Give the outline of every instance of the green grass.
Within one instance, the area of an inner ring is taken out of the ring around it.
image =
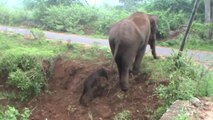
[[[149,57],[145,57],[144,61],[142,65],[142,71],[144,70],[145,73],[149,73],[150,75],[150,80],[153,82],[157,82],[162,80],[166,80],[168,84],[168,85],[161,84],[163,85],[161,85],[156,88],[156,95],[161,99],[164,101],[164,105],[158,108],[153,116],[154,119],[159,119],[161,116],[174,101],[179,100],[188,100],[192,98],[192,97],[196,97],[213,96],[213,71],[208,70],[202,65],[196,64],[193,59],[187,57],[185,53],[184,53],[182,57],[178,60],[178,65],[179,63],[180,67],[176,67],[175,64],[176,59],[176,54],[169,58],[164,59],[162,58],[159,60],[153,60],[153,58]],[[183,119],[179,115],[179,119]]]
[[[57,54],[60,54],[67,50],[67,49],[64,44],[58,42],[54,42],[43,40],[23,40],[25,39],[21,36],[17,35],[5,35],[1,33],[0,34],[0,51],[2,56],[5,55],[10,54],[14,54],[18,55],[23,54],[34,55],[38,56],[43,57],[53,56]]]
[[[141,65],[141,71],[147,73],[151,74],[150,79],[151,80],[154,82],[156,81],[168,79],[168,77],[170,73],[168,71],[170,70],[170,66],[174,65],[173,64],[172,60],[171,59],[173,58],[163,58],[156,60],[155,58],[154,60],[152,56],[148,56],[146,55],[143,60],[142,64]]]
[[[197,50],[208,51],[212,52],[213,50],[213,41],[211,40],[204,40],[198,37],[194,37],[192,34],[191,37],[188,39],[187,40],[185,48],[193,50]],[[158,41],[157,40],[157,45],[168,47],[170,47],[174,48],[179,49],[182,41],[183,40],[183,36],[181,35],[179,38],[165,41],[164,42]]]

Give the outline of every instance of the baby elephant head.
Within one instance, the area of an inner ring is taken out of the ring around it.
[[[88,106],[89,103],[95,98],[102,95],[104,91],[108,86],[108,76],[107,72],[104,68],[100,68],[102,69],[99,69],[88,76],[88,77],[84,82],[83,88],[83,92],[80,98],[80,104],[87,106]]]

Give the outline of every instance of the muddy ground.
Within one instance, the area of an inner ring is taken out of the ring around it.
[[[43,92],[40,96],[33,99],[24,105],[24,107],[27,107],[33,110],[33,113],[30,120],[112,120],[116,114],[122,112],[123,110],[127,110],[131,111],[133,120],[149,120],[154,111],[161,103],[153,93],[156,87],[156,83],[149,82],[149,78],[148,74],[142,74],[131,80],[130,81],[130,88],[128,92],[124,94],[120,89],[118,85],[118,75],[115,67],[112,69],[110,64],[99,65],[89,62],[80,62],[69,60],[58,59],[54,67],[53,78],[49,80],[48,91]],[[103,96],[98,98],[94,99],[88,107],[83,106],[79,104],[79,99],[82,93],[83,89],[83,82],[88,75],[100,67],[108,69],[109,78],[110,86],[105,91]]]

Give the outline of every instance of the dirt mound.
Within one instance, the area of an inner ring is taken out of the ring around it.
[[[134,120],[144,120],[149,119],[154,110],[160,105],[160,102],[153,94],[156,85],[148,81],[149,76],[145,74],[139,76],[131,80],[130,81],[131,86],[129,90],[126,94],[120,91],[118,84],[118,75],[116,71],[109,69],[112,65],[103,65],[108,71],[110,82],[110,87],[105,91],[104,95],[93,100],[89,107],[84,107],[79,104],[79,99],[82,93],[83,87],[83,82],[86,77],[95,70],[102,66],[94,64],[88,63],[82,63],[74,61],[69,60],[65,60],[59,59],[56,63],[54,69],[54,75],[52,80],[49,80],[49,90],[43,93],[38,97],[28,102],[26,106],[33,110],[33,115],[31,116],[31,120],[88,120],[92,119],[97,120],[112,120],[115,115],[123,110],[127,110],[131,111]]]

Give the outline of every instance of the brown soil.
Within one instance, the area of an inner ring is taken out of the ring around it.
[[[24,105],[24,107],[27,107],[33,110],[33,113],[30,120],[93,120],[112,120],[115,115],[120,112],[124,110],[129,110],[132,114],[132,118],[135,120],[148,120],[153,112],[162,103],[154,95],[154,90],[157,85],[148,81],[149,76],[145,74],[137,76],[136,78],[131,77],[130,84],[130,88],[127,93],[123,93],[120,89],[118,85],[118,75],[115,67],[114,70],[110,69],[112,65],[103,64],[105,65],[98,65],[93,63],[72,61],[59,59],[56,63],[54,69],[54,75],[52,80],[49,80],[48,91],[41,93],[41,95],[33,99]],[[82,93],[83,87],[83,82],[86,77],[92,72],[101,67],[107,68],[110,78],[110,87],[107,89],[102,97],[95,98],[87,108],[79,104],[79,99]]]

